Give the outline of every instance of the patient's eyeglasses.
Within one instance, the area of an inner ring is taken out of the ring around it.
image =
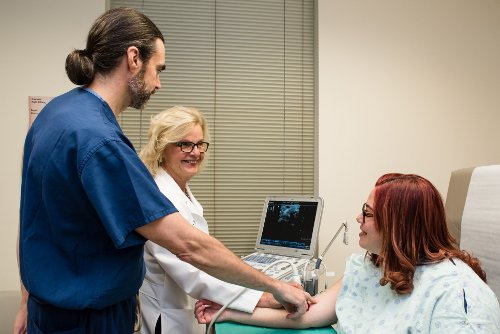
[[[368,217],[368,218],[373,217],[373,208],[372,208],[366,203],[364,203],[362,207],[362,224],[365,224],[365,218]],[[369,209],[370,211],[367,210]]]
[[[202,153],[206,152],[208,150],[209,144],[208,142],[201,141],[197,143],[195,143],[187,141],[179,141],[181,142],[176,142],[175,145],[180,148],[182,152],[187,153],[191,153],[194,149],[195,145],[197,147],[199,152]]]

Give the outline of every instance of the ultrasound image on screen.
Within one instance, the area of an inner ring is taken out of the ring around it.
[[[314,202],[270,201],[268,205],[260,244],[309,250],[313,233],[314,223],[318,204]]]

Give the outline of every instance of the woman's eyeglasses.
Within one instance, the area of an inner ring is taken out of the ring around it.
[[[209,144],[208,142],[201,141],[197,143],[195,143],[187,141],[179,141],[181,142],[176,142],[175,145],[180,148],[182,152],[187,153],[191,153],[194,149],[195,145],[196,146],[199,152],[202,153],[206,152],[208,150]]]
[[[368,218],[373,217],[373,209],[366,203],[364,203],[362,207],[362,223],[365,224],[365,218],[368,217]]]

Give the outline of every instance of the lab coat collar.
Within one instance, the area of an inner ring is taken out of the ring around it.
[[[164,168],[159,168],[155,180],[159,187],[162,192],[170,195],[166,195],[169,200],[177,207],[181,204],[186,205],[190,211],[195,213],[203,217],[203,209],[200,203],[196,199],[192,193],[188,185],[186,185],[186,189],[189,195],[189,199],[184,192],[172,177],[171,175],[166,172]]]

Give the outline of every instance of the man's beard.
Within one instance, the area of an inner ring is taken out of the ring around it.
[[[150,91],[146,90],[146,85],[144,80],[145,70],[146,68],[144,64],[143,67],[137,75],[130,79],[128,83],[128,87],[129,95],[131,100],[129,106],[136,109],[143,109],[145,105],[151,96],[154,92],[154,90]]]

